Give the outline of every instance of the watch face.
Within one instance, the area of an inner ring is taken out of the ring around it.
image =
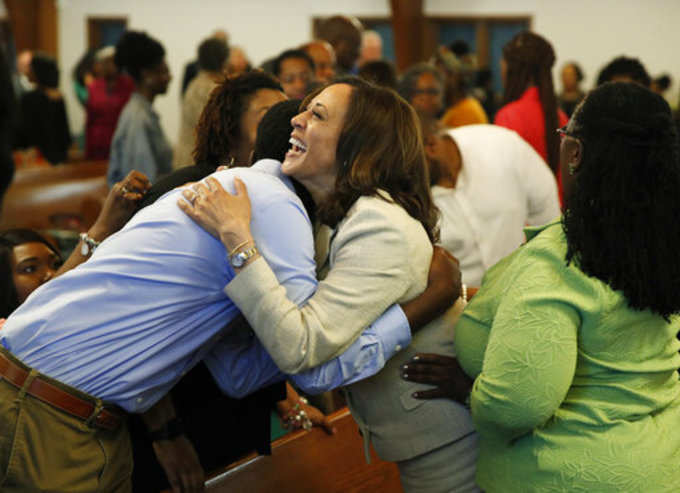
[[[231,262],[232,266],[238,268],[242,266],[244,262],[245,261],[243,252],[240,252],[232,257]]]
[[[81,244],[80,252],[82,256],[87,256],[89,252],[89,245],[84,241],[82,241],[82,246]]]

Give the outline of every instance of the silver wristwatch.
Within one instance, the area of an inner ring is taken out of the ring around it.
[[[234,268],[239,268],[243,266],[247,261],[258,253],[257,247],[253,246],[245,250],[239,252],[231,256],[230,260],[231,264]]]
[[[80,252],[82,256],[87,257],[89,254],[90,256],[101,243],[92,238],[86,233],[80,233],[81,247]]]

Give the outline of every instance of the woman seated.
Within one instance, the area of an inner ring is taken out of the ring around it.
[[[180,206],[188,215],[217,237],[239,262],[234,264],[237,275],[225,288],[282,371],[296,373],[329,360],[353,342],[362,328],[392,304],[414,299],[426,287],[437,215],[431,199],[425,156],[414,109],[393,91],[351,77],[331,84],[311,94],[301,105],[301,111],[292,121],[291,145],[280,170],[300,183],[311,193],[320,221],[334,229],[327,249],[317,240],[317,267],[326,275],[309,301],[301,308],[289,300],[264,259],[260,257],[250,229],[250,202],[242,183],[236,196],[229,195],[213,177],[185,192]],[[415,386],[398,379],[398,367],[418,351],[452,350],[451,320],[459,313],[453,308],[413,336],[412,344],[395,355],[377,375],[349,386],[347,394],[350,407],[367,443],[371,441],[381,459],[397,462],[406,491],[474,491],[476,443],[469,414],[462,406],[451,401],[418,401],[411,396]],[[452,287],[446,308],[456,300],[460,286]]]
[[[139,201],[150,186],[147,178],[141,173],[132,170],[123,182],[116,184],[109,193],[99,216],[87,233],[81,235],[80,241],[65,263],[60,253],[44,236],[35,231],[27,229],[11,229],[0,232],[0,283],[2,287],[0,294],[0,319],[5,319],[36,289],[44,283],[84,262],[89,256],[91,245],[96,245],[121,228],[133,214]]]
[[[563,220],[530,231],[528,243],[488,271],[481,288],[456,325],[455,340],[460,366],[474,382],[462,374],[455,359],[425,355],[407,365],[408,379],[441,386],[436,395],[446,394],[461,402],[468,400],[480,439],[477,482],[486,492],[564,491],[676,491],[680,480],[680,433],[676,432],[680,416],[679,344],[680,280],[680,225],[678,221],[680,177],[678,142],[669,107],[661,97],[634,83],[607,83],[590,93],[561,132],[560,158],[566,202]]]
[[[0,282],[2,286],[0,293],[0,319],[5,319],[38,287],[52,278],[56,273],[63,263],[60,253],[45,237],[30,229],[10,229],[0,233]]]

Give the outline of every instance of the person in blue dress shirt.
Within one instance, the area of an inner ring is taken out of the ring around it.
[[[240,312],[222,290],[232,280],[240,255],[229,257],[222,244],[194,223],[176,206],[182,190],[173,190],[139,213],[120,231],[98,246],[88,262],[37,289],[8,319],[0,336],[0,428],[17,432],[0,434],[0,467],[9,471],[0,486],[5,491],[48,489],[52,491],[128,491],[132,463],[127,432],[119,411],[144,412],[161,399],[182,375],[203,360],[220,388],[236,398],[284,377],[256,338],[247,332],[224,329]],[[247,184],[253,206],[252,230],[261,252],[292,299],[301,305],[316,291],[313,237],[310,219],[290,180],[281,173],[278,160],[261,160],[252,167],[220,171],[212,175],[226,188],[233,191],[236,175]],[[314,370],[291,377],[302,390],[322,391],[375,375],[389,357],[410,342],[410,327],[402,309],[395,304],[341,355]],[[12,449],[12,467],[7,469]]]

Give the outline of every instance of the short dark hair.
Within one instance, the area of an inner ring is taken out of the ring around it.
[[[58,88],[59,84],[59,78],[60,72],[56,60],[52,57],[44,53],[36,53],[32,55],[31,64],[31,68],[39,86],[50,88]]]
[[[290,49],[283,52],[273,61],[272,68],[272,72],[275,76],[279,77],[281,70],[281,66],[283,62],[287,59],[293,58],[298,59],[304,59],[309,65],[312,71],[316,70],[315,69],[315,64],[313,60],[305,51],[298,49]]]
[[[271,107],[263,117],[258,126],[252,161],[256,162],[262,159],[276,159],[282,163],[290,146],[289,140],[293,129],[291,122],[292,118],[300,112],[301,100],[287,100],[278,103]],[[293,178],[291,178],[296,193],[305,207],[312,223],[316,221],[316,207],[310,194],[303,185]]]
[[[139,81],[141,77],[141,71],[144,69],[151,69],[161,63],[165,55],[165,51],[161,43],[147,35],[145,32],[135,31],[126,31],[118,42],[116,46],[114,61],[117,67],[126,71],[134,80]]]
[[[231,153],[233,147],[237,142],[241,134],[240,120],[248,105],[252,95],[261,89],[271,89],[282,91],[280,84],[271,76],[260,70],[255,70],[233,77],[228,77],[212,91],[210,97],[203,110],[196,128],[196,144],[193,154],[195,164],[206,164],[216,167],[221,164],[225,164]]]
[[[299,112],[301,100],[287,100],[278,103],[271,107],[262,118],[257,128],[257,132],[252,161],[255,162],[261,159],[275,159],[282,162],[290,146],[289,141],[293,127],[291,121]]]
[[[0,232],[0,285],[3,287],[0,290],[0,318],[7,318],[19,305],[18,295],[13,280],[13,274],[11,266],[11,258],[14,247],[24,244],[37,242],[45,245],[61,259],[60,254],[50,242],[44,237],[35,231],[28,229],[16,228]]]
[[[618,76],[628,76],[634,81],[649,89],[651,83],[651,79],[643,64],[636,58],[631,58],[624,56],[619,56],[607,64],[600,72],[597,79],[598,86],[611,81]]]
[[[666,318],[680,311],[680,222],[676,219],[680,205],[680,174],[678,137],[668,104],[663,98],[635,83],[606,83],[589,93],[572,117],[573,133],[583,144],[582,160],[574,176],[573,189],[567,198],[563,224],[567,241],[566,262],[574,261],[583,272],[606,283],[613,289],[622,291],[631,308],[639,310],[648,309]]]
[[[397,89],[397,82],[396,71],[393,64],[384,60],[377,60],[364,63],[359,71],[358,76],[363,79],[381,86],[388,87],[395,90]]]
[[[222,70],[225,63],[229,56],[229,47],[226,41],[215,38],[208,38],[199,45],[198,52],[198,61],[199,67],[203,70],[214,72]]]

